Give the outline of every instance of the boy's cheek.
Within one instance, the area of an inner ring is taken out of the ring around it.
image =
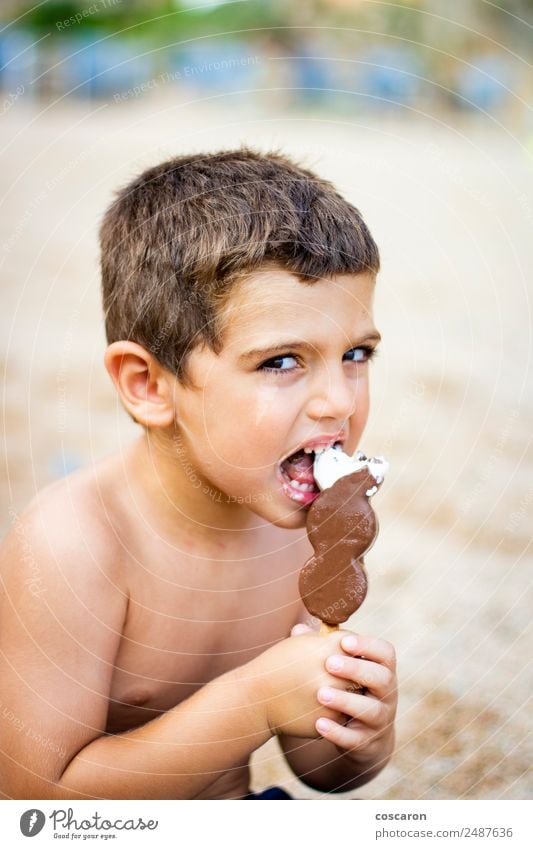
[[[260,427],[263,425],[269,426],[273,423],[279,423],[282,419],[283,406],[280,403],[280,388],[274,385],[266,385],[258,390],[254,399],[252,416],[255,427]]]
[[[213,462],[219,464],[221,473],[227,478],[233,479],[234,483],[257,487],[265,484],[276,471],[277,464],[286,451],[286,445],[281,443],[279,435],[282,431],[279,421],[270,418],[256,424],[253,418],[253,411],[248,411],[247,418],[243,419],[241,426],[228,434],[226,440],[218,438],[214,453]]]
[[[254,397],[243,397],[238,393],[227,392],[225,396],[219,396],[219,403],[207,403],[186,422],[188,432],[196,436],[190,440],[195,460],[214,483],[227,486],[236,491],[248,490],[269,486],[278,461],[291,447],[288,443],[288,435],[291,431],[292,421],[286,423],[287,411],[286,405],[279,406],[279,393],[274,389],[266,389]]]
[[[216,446],[208,458],[199,459],[197,468],[201,475],[208,479],[209,483],[204,484],[205,494],[210,495],[217,491],[222,493],[222,500],[227,503],[244,504],[248,505],[272,502],[275,496],[274,490],[278,485],[274,478],[268,479],[271,468],[259,460],[248,469],[245,465],[245,458],[250,458],[254,461],[253,445],[249,446],[243,444],[242,440],[236,440],[236,446],[223,454],[221,447],[218,454]],[[255,448],[257,452],[257,443]]]

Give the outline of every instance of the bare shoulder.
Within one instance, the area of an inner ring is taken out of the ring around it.
[[[109,579],[121,583],[123,579],[122,561],[113,518],[109,511],[109,500],[99,487],[92,468],[88,468],[60,480],[41,490],[20,514],[11,509],[10,513],[11,527],[0,549],[0,567],[3,575],[15,566],[18,572],[24,572],[27,580],[32,580],[36,592],[41,569],[69,565],[79,571],[82,564],[87,574],[93,572],[100,575],[102,580]],[[16,564],[11,563],[11,554],[16,554]]]

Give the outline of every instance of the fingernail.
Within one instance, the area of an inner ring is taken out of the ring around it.
[[[332,671],[338,671],[342,669],[344,663],[343,659],[339,656],[332,656],[327,659],[327,668]]]
[[[327,732],[330,730],[331,726],[330,722],[327,719],[323,718],[319,718],[316,723],[316,727],[319,732]]]
[[[358,639],[354,636],[348,636],[342,639],[341,643],[343,647],[350,651],[356,650],[358,646]]]
[[[323,687],[319,689],[318,694],[319,699],[321,702],[328,703],[334,698],[334,692],[332,688],[327,687]]]

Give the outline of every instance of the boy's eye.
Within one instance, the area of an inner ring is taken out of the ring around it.
[[[350,349],[344,356],[350,362],[356,362],[356,363],[369,361],[377,354],[376,349],[369,347],[362,346],[357,348]]]
[[[295,356],[289,354],[285,354],[271,358],[263,363],[260,367],[260,370],[272,372],[285,372],[292,371],[297,361]]]

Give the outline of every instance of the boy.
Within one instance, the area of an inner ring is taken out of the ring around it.
[[[4,710],[0,726],[0,789],[6,798],[246,798],[249,792],[249,757],[273,735],[277,735],[290,766],[305,783],[322,791],[348,791],[369,780],[387,763],[392,751],[396,693],[393,646],[383,640],[342,631],[323,638],[310,628],[297,589],[298,572],[312,552],[305,533],[306,509],[318,492],[287,459],[297,452],[341,442],[346,453],[355,452],[369,413],[368,367],[379,337],[372,320],[372,297],[379,260],[377,248],[358,211],[340,197],[330,185],[278,155],[263,155],[246,149],[204,156],[181,157],[146,171],[122,191],[106,213],[101,232],[103,289],[108,343],[104,361],[125,409],[145,430],[123,453],[47,487],[32,503],[2,546],[2,569],[0,677]],[[30,592],[28,578],[38,572],[40,592]]]

